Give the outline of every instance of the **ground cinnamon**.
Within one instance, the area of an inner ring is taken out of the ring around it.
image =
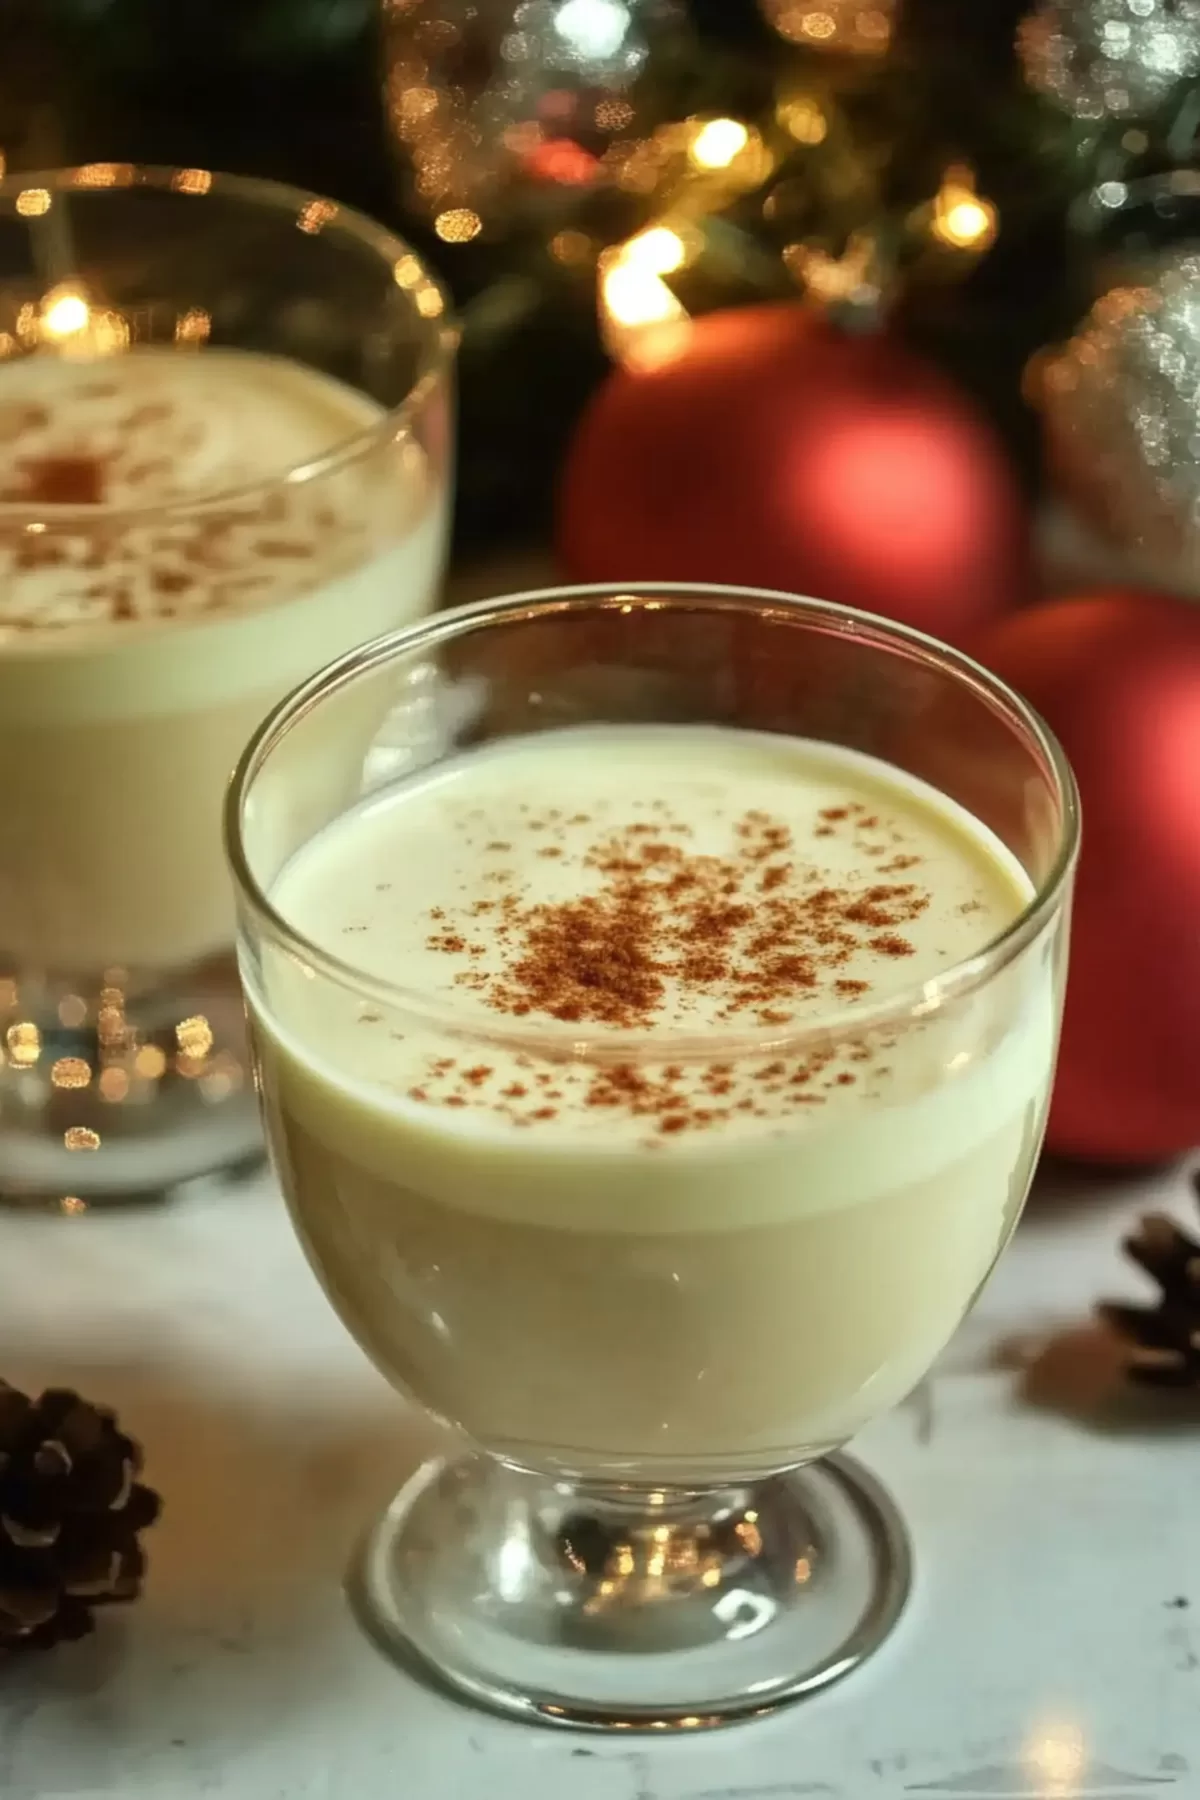
[[[636,1032],[665,1026],[677,1030],[766,1025],[786,1032],[823,993],[839,1006],[850,1007],[871,993],[869,967],[914,953],[902,929],[929,908],[931,895],[914,879],[880,881],[875,874],[838,885],[798,855],[790,828],[764,812],[748,811],[731,823],[732,848],[724,855],[699,854],[688,847],[689,828],[657,802],[653,823],[643,818],[601,829],[580,850],[577,831],[588,819],[522,808],[521,830],[552,840],[537,851],[579,863],[581,891],[553,901],[531,901],[516,871],[500,862],[516,848],[510,838],[487,840],[484,878],[500,889],[497,898],[467,902],[462,919],[488,914],[488,956],[445,909],[433,909],[427,945],[461,963],[453,976],[499,1016]],[[653,1067],[631,1061],[571,1066],[558,1078],[588,1109],[615,1109],[643,1119],[660,1138],[717,1124],[736,1115],[766,1116],[789,1108],[824,1104],[826,1094],[859,1080],[843,1063],[863,1060],[860,1040],[837,1068],[835,1052],[763,1060],[751,1069],[720,1062]],[[559,1108],[547,1104],[550,1075],[492,1085],[490,1067],[478,1065],[440,1075],[447,1103],[473,1093],[520,1123],[555,1117]],[[882,854],[896,839],[891,827],[861,806],[850,803],[822,810],[820,831],[851,834]],[[911,874],[921,859],[894,855],[888,872]],[[857,973],[843,973],[853,957]]]

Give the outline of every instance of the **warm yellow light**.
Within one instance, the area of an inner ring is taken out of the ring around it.
[[[44,343],[49,342],[61,348],[64,354],[87,357],[97,357],[120,351],[128,345],[129,325],[120,314],[103,308],[92,308],[78,287],[72,284],[63,284],[45,294],[39,306],[32,335]]]
[[[300,210],[297,216],[297,228],[308,235],[317,235],[336,217],[338,210],[337,206],[331,202],[321,199],[315,199],[306,203]]]
[[[953,204],[939,222],[939,233],[951,244],[966,247],[976,244],[990,233],[994,215],[992,210],[977,200],[964,200]]]
[[[623,264],[657,275],[669,274],[681,268],[686,260],[686,246],[679,233],[667,226],[655,226],[642,231],[624,245],[620,258]]]
[[[629,126],[634,118],[634,107],[624,98],[605,98],[596,104],[593,115],[597,128],[609,132],[621,130]]]
[[[397,285],[404,289],[415,289],[424,279],[424,272],[418,259],[414,255],[408,254],[398,259],[393,267],[393,278]]]
[[[56,1060],[51,1069],[51,1082],[56,1087],[64,1089],[79,1089],[89,1085],[92,1073],[90,1065],[85,1059],[73,1057],[64,1057]]]
[[[418,291],[415,299],[416,309],[421,317],[429,319],[439,317],[444,310],[444,301],[438,289],[431,282],[426,282]]]
[[[438,109],[439,97],[435,89],[425,86],[418,86],[406,90],[399,96],[397,107],[399,115],[402,119],[411,123],[421,120]]]
[[[165,1071],[167,1059],[161,1048],[156,1045],[148,1044],[143,1046],[137,1051],[134,1061],[135,1072],[140,1078],[153,1081],[161,1078]]]
[[[727,167],[746,147],[750,138],[749,130],[743,123],[729,118],[718,118],[706,122],[698,131],[691,144],[689,153],[694,163],[704,169],[718,169]]]
[[[975,194],[969,170],[953,169],[948,172],[942,187],[934,203],[932,231],[934,236],[951,248],[981,250],[986,249],[995,238],[997,226],[997,210],[993,204]]]
[[[468,208],[453,208],[439,214],[434,221],[434,228],[440,238],[447,243],[456,244],[466,243],[478,236],[482,229],[482,221],[478,213]]]
[[[1083,1732],[1072,1720],[1052,1721],[1042,1728],[1035,1729],[1025,1747],[1024,1761],[1040,1791],[1045,1793],[1047,1800],[1069,1800],[1077,1794],[1086,1774],[1087,1762],[1086,1746]]]
[[[108,188],[120,185],[131,185],[134,173],[133,166],[129,164],[109,163],[92,163],[81,167],[75,172],[74,185],[84,188]]]
[[[90,1128],[82,1126],[71,1126],[63,1133],[63,1146],[69,1151],[95,1151],[101,1147],[101,1135]]]
[[[611,356],[628,366],[652,367],[676,352],[681,334],[690,330],[690,316],[682,304],[655,269],[629,257],[630,243],[601,257],[598,300],[602,338]],[[666,244],[658,246],[658,256],[665,256]]]
[[[595,246],[592,239],[585,233],[568,228],[557,233],[550,241],[550,251],[555,260],[567,266],[576,266],[588,262],[594,254]]]
[[[21,1021],[7,1028],[6,1039],[9,1057],[14,1065],[28,1067],[38,1063],[41,1051],[41,1035],[37,1025],[30,1021]]]
[[[833,256],[819,247],[801,243],[788,244],[783,251],[783,261],[788,270],[814,297],[826,305],[849,302],[866,304],[878,295],[878,282],[875,272],[876,246],[869,233],[855,233],[848,241],[841,255]]]
[[[776,112],[778,121],[798,143],[816,146],[826,138],[828,127],[824,111],[816,101],[805,97],[798,97],[780,102]]]
[[[175,190],[184,194],[203,195],[210,191],[213,178],[211,171],[200,169],[181,169],[172,177],[172,185]]]
[[[107,1103],[118,1103],[124,1100],[127,1095],[129,1087],[129,1076],[125,1070],[117,1067],[105,1069],[100,1075],[98,1084],[101,1097]]]
[[[23,217],[34,217],[43,215],[50,210],[52,199],[50,192],[44,189],[30,188],[21,191],[16,198],[15,205],[17,213]]]
[[[176,1026],[175,1035],[180,1051],[193,1059],[201,1059],[210,1053],[214,1041],[211,1025],[204,1015],[196,1015],[180,1021]]]
[[[206,341],[211,331],[211,315],[206,309],[192,308],[177,317],[174,332],[175,341],[182,344],[200,344]]]
[[[626,328],[670,322],[685,317],[685,309],[655,271],[618,259],[605,271],[602,287],[604,304],[611,321]]]
[[[43,335],[50,338],[62,338],[75,335],[85,330],[90,322],[90,309],[84,297],[77,291],[64,289],[47,296],[42,308],[41,327]]]

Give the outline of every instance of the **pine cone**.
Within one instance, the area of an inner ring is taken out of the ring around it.
[[[1108,1302],[1099,1307],[1101,1317],[1117,1331],[1128,1346],[1127,1373],[1139,1385],[1177,1389],[1200,1388],[1200,1242],[1163,1213],[1145,1215],[1135,1232],[1122,1243],[1126,1254],[1150,1275],[1161,1291],[1161,1301],[1147,1308]],[[1200,1178],[1192,1184],[1200,1196]]]
[[[135,1442],[119,1431],[112,1412],[87,1403],[71,1390],[50,1389],[35,1401],[0,1380],[0,1653],[19,1648],[44,1648],[88,1634],[95,1606],[133,1601],[139,1593],[145,1565],[137,1534],[155,1520],[161,1507],[157,1494],[137,1481],[142,1456]]]

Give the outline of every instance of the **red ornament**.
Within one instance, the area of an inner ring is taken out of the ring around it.
[[[580,424],[561,487],[558,534],[561,561],[576,580],[706,581],[764,587],[835,600],[908,623],[955,642],[1024,597],[1028,586],[1028,531],[1025,509],[1001,448],[990,430],[952,383],[887,335],[848,336],[796,304],[774,304],[711,314],[693,322],[675,356],[650,368],[617,369],[602,386]]]
[[[1047,1142],[1064,1154],[1121,1162],[1153,1162],[1200,1144],[1200,614],[1195,607],[1159,596],[1116,591],[1037,606],[990,629],[977,648],[982,660],[1029,698],[1056,731],[1075,769],[1083,801],[1083,846],[1076,897],[1064,1033]]]
[[[524,160],[525,170],[532,178],[567,185],[581,185],[593,182],[600,168],[599,159],[590,151],[570,138],[558,137],[540,142],[528,152]]]

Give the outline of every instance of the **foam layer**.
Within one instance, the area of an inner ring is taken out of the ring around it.
[[[855,1014],[972,956],[1011,922],[1029,898],[1029,881],[1000,843],[946,798],[852,753],[755,734],[675,727],[611,728],[545,734],[444,765],[432,776],[392,789],[334,824],[295,858],[276,883],[277,904],[309,938],[371,976],[434,1003],[462,1028],[546,1027],[600,1043],[612,1031],[655,1032],[665,1043],[768,1027],[781,1036],[818,1018],[852,1025]],[[535,1094],[505,1097],[514,1080],[511,1058],[486,1072],[431,1053],[424,1032],[372,1031],[371,1016],[348,1018],[332,993],[319,1035],[353,1068],[367,1068],[412,1101],[492,1115],[522,1127],[578,1129],[577,1109],[651,1118],[615,1093],[588,1100],[575,1079],[556,1111]],[[863,1085],[815,1059],[805,1079],[791,1066],[772,1077],[756,1068],[754,1106],[737,1096],[744,1116],[759,1117],[811,1106],[832,1091]],[[710,1093],[707,1123],[736,1123],[735,1110]],[[680,1077],[681,1098],[698,1090]],[[677,1131],[697,1120],[666,1121]]]

